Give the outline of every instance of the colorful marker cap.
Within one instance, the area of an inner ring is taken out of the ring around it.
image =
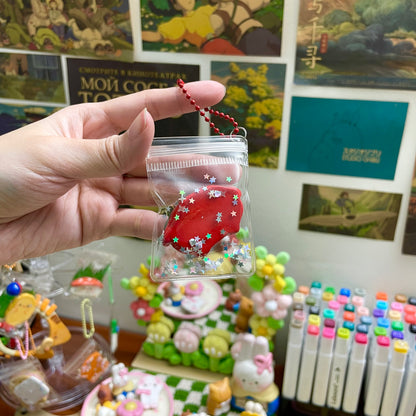
[[[330,327],[324,327],[322,332],[322,336],[325,338],[327,338],[331,339],[335,337],[335,329]]]
[[[370,315],[370,311],[368,307],[363,306],[359,306],[356,311],[358,316],[368,316]]]
[[[322,300],[328,302],[334,299],[334,294],[329,292],[323,292],[322,295]]]
[[[367,293],[366,289],[362,288],[355,288],[354,290],[354,294],[363,298],[367,295]]]
[[[413,333],[411,334],[416,334],[416,324],[412,324],[410,325],[409,326],[409,332]]]
[[[336,321],[333,319],[328,318],[324,319],[324,326],[326,327],[335,328],[336,325]]]
[[[374,329],[374,335],[377,336],[377,337],[382,335],[383,336],[387,336],[387,332],[385,328],[380,327],[376,326]]]
[[[402,340],[404,339],[404,335],[403,332],[395,330],[391,331],[391,338],[394,339],[398,339]]]
[[[328,293],[332,293],[334,296],[336,292],[334,287],[330,286],[326,286],[328,287],[325,287],[324,292]]]
[[[364,298],[360,296],[354,295],[351,299],[351,303],[356,307],[363,306],[364,304]]]
[[[409,348],[409,346],[407,342],[406,341],[398,340],[394,342],[394,350],[401,353],[407,353]]]
[[[362,324],[358,324],[356,328],[356,331],[360,333],[368,334],[369,330],[367,325]]]
[[[308,325],[307,332],[308,334],[313,335],[319,335],[320,330],[319,326],[311,324],[312,325]]]
[[[343,296],[350,297],[351,293],[351,290],[347,288],[341,288],[339,294]]]
[[[355,328],[355,326],[353,322],[349,321],[344,321],[343,324],[343,328],[345,328],[349,330],[351,332],[353,332]]]
[[[345,313],[344,311],[343,317],[344,321],[348,321],[353,322],[355,321],[355,313],[346,311]]]
[[[387,301],[388,300],[388,296],[386,292],[377,292],[376,295],[376,299],[379,300],[383,300]]]
[[[360,321],[363,325],[364,324],[368,326],[371,326],[373,322],[373,319],[369,316],[361,316]]]
[[[404,319],[407,324],[416,324],[416,315],[414,314],[405,314]]]
[[[409,297],[407,301],[409,305],[410,304],[416,306],[416,297],[412,296],[410,297]]]
[[[407,296],[404,294],[396,294],[395,297],[395,301],[403,304],[407,302]]]
[[[309,293],[309,288],[307,286],[301,285],[298,288],[298,292],[299,292],[305,295],[306,297]]]
[[[335,301],[337,300],[333,300],[328,302],[328,308],[333,309],[331,310],[338,311],[340,307],[340,306],[339,302]]]
[[[344,306],[344,310],[347,311],[351,312],[355,312],[355,306],[351,303],[346,304]]]
[[[313,281],[311,284],[311,288],[316,288],[321,289],[322,287],[322,286],[321,282],[317,281]]]
[[[342,305],[344,305],[348,303],[349,301],[349,297],[340,294],[340,295],[337,296],[337,301]]]
[[[350,335],[350,330],[346,328],[342,327],[339,327],[337,331],[337,335],[339,338],[348,339]]]
[[[384,317],[385,313],[385,311],[381,309],[377,308],[374,308],[373,311],[373,317],[376,318]]]
[[[310,306],[309,311],[309,313],[314,315],[318,315],[320,314],[320,310],[319,306],[315,305],[314,306]]]
[[[378,336],[377,339],[377,344],[384,347],[389,347],[390,345],[390,339],[386,336]]]
[[[310,314],[308,318],[308,322],[311,326],[312,325],[320,326],[320,316],[318,315]]]
[[[387,310],[388,308],[388,302],[384,300],[378,300],[375,307],[378,309]]]
[[[297,291],[297,292],[294,293],[292,297],[294,303],[303,303],[305,300],[305,296],[304,294]]]
[[[390,326],[390,320],[386,318],[378,318],[377,321],[377,326],[388,329]]]
[[[401,320],[402,316],[400,312],[396,310],[390,310],[388,314],[389,319],[394,320]]]
[[[355,342],[359,343],[360,344],[367,344],[368,342],[368,338],[366,334],[362,333],[356,333],[355,336]]]
[[[326,320],[326,318],[333,319],[335,318],[335,311],[331,309],[325,308],[323,312],[323,316]]]
[[[308,295],[307,297],[306,295],[305,302],[308,306],[312,306],[316,304],[317,302],[316,297],[311,295]]]
[[[392,321],[391,324],[392,331],[393,330],[403,331],[404,329],[404,325],[402,321]]]
[[[320,298],[322,293],[322,290],[318,288],[314,287],[313,286],[310,290],[310,295],[312,295],[318,298]]]
[[[390,304],[390,308],[393,310],[401,312],[404,310],[404,305],[402,303],[395,301],[397,302],[393,302]]]
[[[416,314],[416,307],[415,305],[407,304],[405,305],[404,306],[404,313],[409,313]]]

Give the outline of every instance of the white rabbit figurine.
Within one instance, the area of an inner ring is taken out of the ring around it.
[[[273,356],[269,349],[269,344],[267,338],[260,336],[256,337],[252,334],[248,333],[244,333],[239,335],[233,347],[232,352],[235,362],[232,375],[231,386],[233,394],[231,405],[239,411],[244,411],[245,403],[249,400],[254,400],[262,404],[266,412],[267,416],[274,415],[277,411],[279,403],[279,390],[277,386],[274,382],[274,373]]]

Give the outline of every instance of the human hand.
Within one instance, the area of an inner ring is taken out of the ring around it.
[[[154,204],[146,174],[145,160],[154,135],[154,120],[177,116],[194,110],[179,88],[174,87],[165,89],[152,89],[98,103],[89,103],[69,106],[46,118],[0,137],[0,265],[21,259],[34,257],[79,246],[111,236],[134,236],[146,239],[151,239],[154,222],[159,218],[157,213],[150,210],[119,208],[120,205],[150,206]],[[201,107],[214,105],[222,99],[225,91],[221,84],[211,81],[200,81],[186,84],[188,90]]]

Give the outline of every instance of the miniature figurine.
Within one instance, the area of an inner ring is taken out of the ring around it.
[[[231,292],[225,302],[225,309],[230,310],[228,311],[236,312],[238,309],[242,296],[240,289],[236,289],[235,291]]]
[[[230,407],[230,403],[232,394],[228,376],[223,379],[209,384],[209,392],[207,400],[207,411],[210,416],[216,416],[229,413]]]
[[[246,332],[249,326],[249,320],[252,315],[254,311],[254,304],[252,300],[248,297],[242,296],[236,318],[235,325],[235,332],[239,333],[242,332]]]
[[[235,361],[231,383],[232,395],[231,405],[240,411],[244,411],[244,405],[247,400],[255,400],[262,404],[268,416],[275,414],[278,408],[279,402],[279,390],[277,386],[274,382],[274,375],[273,358],[272,354],[269,350],[268,340],[264,337],[260,336],[256,337],[252,334],[246,333],[239,336],[239,347],[232,349]]]
[[[113,365],[111,369],[112,377],[112,393],[118,402],[125,399],[132,399],[135,397],[134,390],[134,383],[129,376],[129,372],[124,363],[118,363]]]
[[[145,410],[150,409],[157,409],[159,401],[159,397],[161,392],[163,388],[163,384],[157,377],[150,375],[145,375],[140,381],[137,386],[135,393],[140,396],[140,400]]]

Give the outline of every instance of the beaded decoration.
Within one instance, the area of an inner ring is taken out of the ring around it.
[[[239,133],[239,129],[238,124],[233,117],[231,117],[228,115],[208,107],[203,109],[196,103],[195,99],[192,98],[189,93],[185,87],[185,83],[182,79],[178,79],[177,84],[182,91],[185,95],[185,98],[189,100],[190,104],[194,106],[195,110],[199,112],[200,116],[203,117],[206,122],[209,123],[210,128],[212,128],[215,133],[220,135],[224,135],[224,133],[220,131],[210,119],[207,115],[207,113],[217,116],[224,119],[228,121],[232,124],[234,128],[231,134],[235,134]]]

